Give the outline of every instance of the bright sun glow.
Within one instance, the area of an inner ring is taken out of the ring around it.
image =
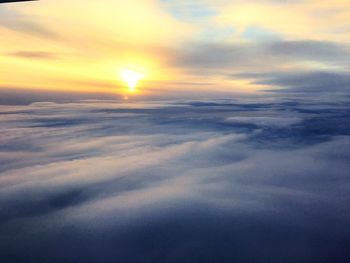
[[[130,92],[134,92],[136,89],[137,84],[144,76],[144,74],[128,69],[126,69],[121,71],[121,79],[125,82],[126,82]]]

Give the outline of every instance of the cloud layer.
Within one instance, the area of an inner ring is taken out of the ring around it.
[[[350,119],[348,98],[339,98],[330,104],[329,98],[276,98],[195,101],[179,101],[136,103],[118,103],[111,101],[84,101],[72,103],[56,103],[44,102],[23,106],[1,106],[0,125],[1,132],[0,141],[0,257],[2,262],[199,262],[347,262],[350,236],[347,225],[350,218],[348,206],[349,198]]]

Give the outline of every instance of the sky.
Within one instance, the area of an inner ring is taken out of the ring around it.
[[[112,100],[89,100],[73,102],[38,102],[27,105],[1,105],[0,110],[0,258],[3,263],[25,262],[60,263],[86,262],[91,263],[112,262],[141,263],[145,262],[188,263],[218,262],[309,263],[348,262],[350,241],[349,219],[350,183],[350,133],[349,96],[331,100],[327,97],[297,97],[289,95],[282,98],[241,98],[220,100],[156,101],[125,103]]]
[[[313,92],[349,92],[350,46],[350,2],[346,0],[257,0],[249,1],[205,0],[187,1],[165,0],[133,0],[127,1],[103,0],[77,1],[61,0],[48,0],[21,3],[1,4],[0,9],[0,90],[11,89],[53,91],[76,91],[82,93],[107,93],[119,96],[189,96],[200,93],[206,94],[221,93],[255,93],[267,90],[291,90]],[[138,92],[130,94],[119,73],[127,68],[142,73],[144,77],[139,83]],[[323,79],[333,85],[325,87]]]
[[[188,0],[184,1],[166,0],[39,0],[0,5],[0,263],[115,263],[248,263],[348,263],[350,256],[350,176],[350,0],[344,0]]]

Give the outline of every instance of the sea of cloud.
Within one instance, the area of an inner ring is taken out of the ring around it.
[[[273,97],[269,99],[243,99],[190,101],[124,102],[89,100],[65,103],[40,102],[27,105],[0,105],[0,262],[48,262],[52,263],[79,262],[334,262],[347,262],[349,257],[350,233],[348,226],[350,218],[350,106],[348,97],[330,99]]]

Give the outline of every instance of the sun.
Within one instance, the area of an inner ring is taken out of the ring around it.
[[[129,92],[134,92],[136,91],[136,87],[138,83],[144,76],[145,75],[141,73],[133,70],[127,69],[125,69],[120,72],[121,80],[125,82],[127,85],[129,89]]]

